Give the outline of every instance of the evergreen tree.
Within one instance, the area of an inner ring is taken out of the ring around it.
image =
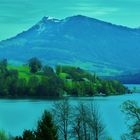
[[[26,130],[23,132],[23,136],[21,137],[15,137],[15,140],[35,140],[35,136],[33,132],[29,130]]]
[[[56,140],[58,139],[57,132],[57,128],[54,123],[53,121],[52,114],[46,111],[45,111],[42,117],[42,118],[38,123],[37,130],[35,131],[36,139],[37,140]]]
[[[41,71],[42,66],[41,62],[38,58],[34,57],[35,58],[31,58],[28,63],[29,63],[30,71],[31,73],[35,73],[39,71],[40,69]]]

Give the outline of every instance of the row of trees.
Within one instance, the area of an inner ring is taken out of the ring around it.
[[[68,100],[64,100],[54,103],[53,107],[51,111],[52,113],[45,111],[40,121],[38,121],[38,124],[36,129],[32,131],[26,129],[21,137],[15,137],[14,140],[68,140],[72,139],[77,140],[112,140],[112,138],[107,136],[106,128],[102,120],[99,110],[98,106],[94,103],[89,104],[79,103],[79,104],[75,106],[71,106]],[[121,106],[122,113],[123,112],[126,116],[127,120],[129,124],[128,131],[127,133],[122,135],[120,139],[123,140],[139,140],[140,138],[140,108],[137,102],[128,100],[124,102]]]
[[[34,130],[26,130],[24,131],[22,136],[13,137],[9,137],[2,131],[0,131],[0,139],[3,140],[71,140],[69,139],[78,140],[112,140],[111,138],[107,136],[106,129],[101,117],[98,106],[94,103],[87,104],[81,103],[78,104],[74,106],[71,106],[70,102],[66,99],[63,100],[55,102],[52,108],[49,112],[45,110],[40,120],[38,121],[37,126]],[[122,135],[121,140],[139,140],[140,138],[140,108],[137,102],[128,100],[124,102],[121,106],[121,111],[125,114],[129,125],[128,126],[128,131],[126,134]]]
[[[122,94],[128,91],[119,81],[113,80],[109,81],[105,80],[101,80],[96,74],[92,74],[78,67],[69,66],[65,66],[57,65],[55,69],[55,73],[54,70],[50,67],[46,66],[45,69],[43,66],[42,70],[45,71],[46,76],[54,75],[54,72],[59,78],[63,79],[64,82],[63,89],[65,91],[70,95],[81,96],[87,95],[92,96],[96,94],[102,93],[106,95],[117,94]],[[39,69],[40,71],[42,66],[41,61],[40,62],[37,58],[33,58],[29,60],[30,71],[32,72],[32,69],[35,67]],[[63,74],[66,74],[65,78],[63,78],[59,77]],[[71,82],[69,81],[72,80]],[[37,72],[37,69],[36,70]]]
[[[64,95],[77,96],[93,96],[98,94],[101,93],[105,95],[118,94],[122,94],[126,92],[127,92],[127,90],[120,82],[116,81],[110,81],[102,80],[94,74],[92,74],[79,68],[68,66],[56,66],[55,70],[52,67],[48,66],[42,66],[41,62],[37,58],[33,58],[29,60],[28,64],[30,71],[29,77],[27,81],[27,79],[23,77],[21,78],[19,75],[19,71],[15,69],[10,70],[7,66],[7,61],[3,59],[0,63],[0,96],[3,97],[60,97]]]
[[[68,100],[63,100],[55,103],[51,111],[52,113],[45,111],[40,121],[39,121],[36,129],[32,131],[28,130],[24,131],[23,135],[20,137],[16,137],[15,140],[64,140],[76,139],[79,140],[107,140],[108,138],[105,131],[105,126],[102,122],[102,120],[97,106],[91,103],[92,104],[87,105],[83,103],[79,103],[79,104],[75,106],[71,106]],[[74,113],[73,110],[77,110]]]
[[[52,68],[48,66],[44,66],[42,71],[41,73],[37,75],[37,74],[29,74],[29,78],[27,81],[26,77],[24,78],[20,78],[19,73],[19,71],[15,69],[8,69],[8,67],[7,60],[3,60],[1,61],[0,62],[0,96],[3,97],[59,97],[60,90],[61,90],[63,85],[63,81],[57,76]],[[28,65],[29,65],[30,68],[30,62]],[[31,67],[30,70],[32,69]]]

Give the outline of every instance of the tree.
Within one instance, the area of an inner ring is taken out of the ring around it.
[[[37,76],[34,76],[30,77],[30,78],[28,82],[28,93],[29,91],[28,95],[31,96],[37,96],[38,93],[37,92],[38,87],[40,83],[40,81],[38,77]]]
[[[30,67],[30,71],[31,73],[35,73],[39,71],[40,69],[41,71],[42,66],[41,62],[38,58],[34,57],[35,58],[31,58],[28,63],[29,67]]]
[[[0,140],[8,140],[9,138],[5,132],[1,130],[0,133]]]
[[[17,88],[18,96],[26,96],[28,94],[27,91],[27,82],[25,78],[20,78],[22,79],[18,79]]]
[[[58,76],[61,72],[62,74],[62,66],[61,65],[57,65],[55,68],[56,73]]]
[[[52,68],[49,66],[45,66],[44,65],[43,70],[44,75],[48,77],[56,75],[55,74],[55,73],[53,69],[54,68]]]
[[[18,136],[13,139],[16,140],[58,140],[57,127],[54,123],[52,116],[52,114],[50,112],[46,111],[44,111],[44,112],[41,119],[38,122],[37,127],[35,131],[26,130],[24,131],[22,136]],[[1,139],[4,140],[6,139]]]
[[[105,132],[105,127],[103,123],[102,122],[98,107],[97,106],[97,105],[92,103],[90,104],[85,104],[81,103],[74,109],[77,110],[75,114],[74,113],[73,130],[74,136],[76,136],[78,140],[99,140],[106,139]]]
[[[48,78],[46,77],[41,77],[40,84],[39,84],[37,89],[36,90],[37,96],[44,97],[49,97],[50,95],[49,89],[47,88],[49,88],[48,85],[49,85],[48,82]]]
[[[71,113],[71,107],[68,100],[66,99],[63,100],[58,102],[56,102],[54,103],[53,110],[55,118],[55,122],[58,127],[59,132],[59,136],[64,138],[61,139],[68,140],[69,138],[69,131],[71,119],[70,117]]]
[[[102,85],[101,92],[107,95],[112,94],[110,93],[109,82],[107,81],[102,81]]]
[[[52,114],[50,112],[46,111],[44,111],[44,114],[43,114],[41,119],[38,123],[37,128],[35,132],[36,140],[48,140],[46,139],[51,140],[57,140],[58,138],[57,130],[57,126],[55,125],[53,121]]]
[[[90,108],[89,106],[88,115],[89,113],[88,118],[88,124],[91,130],[91,135],[92,139],[96,140],[105,139],[105,126],[102,121],[101,116],[99,112],[98,106],[95,104],[91,103]]]
[[[122,105],[121,108],[123,113],[126,115],[128,123],[129,123],[129,133],[123,135],[122,138],[124,140],[128,139],[133,140],[139,140],[140,138],[140,108],[137,103],[138,102],[127,100],[129,101],[125,101]]]
[[[63,89],[63,82],[59,77],[54,75],[54,76],[49,77],[48,80],[47,86],[48,88],[49,96],[52,97],[59,97],[59,96],[61,93]]]
[[[72,135],[73,133],[74,137],[78,139],[78,140],[82,140],[83,138],[82,139],[81,128],[81,120],[80,116],[75,116],[74,119],[72,126],[73,128]]]
[[[13,96],[13,97],[18,95],[17,87],[18,85],[18,71],[16,70],[9,70],[8,72],[8,76],[6,77],[6,81],[8,86],[8,90],[10,95]]]
[[[74,118],[73,125],[73,131],[74,137],[76,136],[78,140],[89,140],[90,138],[90,130],[88,126],[88,115],[89,115],[87,111],[87,106],[85,104],[81,103],[76,107],[75,108],[76,111],[74,115],[73,113]]]
[[[5,73],[7,70],[7,59],[4,59],[0,61],[0,71],[1,73]]]
[[[15,139],[13,140],[35,140],[35,136],[33,132],[29,130],[25,130],[23,133],[23,134],[22,138],[21,136],[19,137],[15,137]]]

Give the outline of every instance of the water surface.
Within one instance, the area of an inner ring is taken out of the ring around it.
[[[1,128],[10,134],[15,136],[16,135],[21,135],[24,129],[31,129],[35,128],[36,125],[38,120],[41,116],[44,110],[47,109],[49,110],[54,102],[53,100],[7,100],[1,99],[0,102],[0,128]],[[134,100],[138,102],[140,101],[140,96],[139,92],[134,94],[130,94],[118,96],[100,97],[90,97],[70,98],[70,100],[71,104],[76,105],[77,103],[82,101],[86,103],[90,103],[91,101],[95,100],[99,106],[103,121],[105,123],[108,134],[114,138],[114,140],[118,140],[121,138],[119,138],[121,134],[127,131],[125,120],[124,116],[120,110],[120,106],[124,101],[129,100]]]

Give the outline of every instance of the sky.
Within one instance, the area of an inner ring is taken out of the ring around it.
[[[35,24],[45,16],[50,16],[55,18],[62,19],[69,16],[78,15],[83,15],[99,19],[116,24],[136,28],[136,27],[140,27],[140,0],[0,0],[0,40],[3,40],[11,37],[23,31],[28,29]]]

